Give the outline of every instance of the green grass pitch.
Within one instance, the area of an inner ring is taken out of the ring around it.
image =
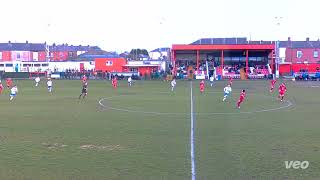
[[[124,81],[120,81],[119,89],[113,90],[109,81],[89,81],[89,96],[85,99],[78,100],[81,90],[81,81],[54,80],[53,94],[48,93],[43,80],[39,87],[34,87],[34,82],[30,80],[14,80],[20,90],[14,102],[9,102],[9,90],[6,89],[0,98],[0,179],[18,179],[61,180],[65,179],[94,180],[106,179],[117,180],[170,180],[191,179],[190,140],[190,81],[177,81],[177,88],[171,93],[169,82],[157,81],[137,81],[130,89]],[[320,179],[320,120],[319,115],[320,95],[320,82],[287,82],[288,91],[285,103],[276,100],[277,93],[272,94],[268,93],[269,81],[234,81],[232,96],[226,102],[222,102],[223,88],[228,81],[217,81],[213,87],[207,86],[204,94],[199,93],[199,81],[193,81],[193,99],[195,123],[195,153],[196,177],[200,180],[228,179],[232,180],[269,179],[302,179]],[[285,169],[285,161],[309,161],[309,167],[305,169]],[[247,89],[247,97],[240,110],[234,107],[241,89]]]

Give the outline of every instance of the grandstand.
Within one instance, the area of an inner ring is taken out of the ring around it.
[[[247,78],[262,78],[274,73],[275,69],[275,58],[274,60],[275,44],[273,41],[248,41],[247,38],[207,38],[203,39],[200,39],[188,45],[172,45],[172,60],[174,67],[174,73],[179,75],[183,74],[187,75],[189,72],[185,69],[193,69],[194,75],[196,76],[201,76],[205,78],[214,74],[219,78],[228,78],[226,77],[240,78],[241,72],[244,72]]]

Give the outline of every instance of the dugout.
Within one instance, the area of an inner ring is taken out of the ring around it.
[[[253,78],[262,78],[275,73],[275,46],[274,42],[248,41],[244,40],[240,41],[235,38],[217,38],[224,41],[217,42],[217,39],[213,39],[209,42],[203,42],[201,43],[197,42],[187,45],[172,45],[172,57],[173,71],[176,75],[181,73],[188,74],[187,70],[192,68],[196,77],[200,76],[208,78],[208,76],[214,75],[226,78],[228,77],[239,78],[242,71],[246,77]]]

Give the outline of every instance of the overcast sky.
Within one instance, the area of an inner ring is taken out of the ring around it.
[[[223,37],[247,37],[253,40],[271,40],[280,39],[285,40],[289,35],[294,40],[304,40],[307,36],[316,41],[320,36],[319,10],[320,6],[320,0],[210,0],[95,0],[1,0],[1,8],[0,15],[1,19],[0,42],[6,42],[10,40],[14,42],[33,42],[66,43],[76,45],[97,45],[106,50],[124,51],[133,48],[145,48],[149,50],[159,47],[169,47],[173,44],[181,44],[190,43],[200,38]],[[281,17],[279,21],[274,17]]]

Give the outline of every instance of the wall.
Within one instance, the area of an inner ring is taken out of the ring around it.
[[[71,61],[65,62],[30,62],[12,61],[6,61],[0,63],[0,71],[13,72],[16,70],[14,68],[17,63],[19,67],[19,72],[27,72],[29,67],[29,72],[35,72],[41,69],[41,71],[46,71],[47,69],[51,69],[49,70],[54,71],[54,69],[56,69],[63,72],[67,69],[74,69],[79,71],[80,69],[80,64],[83,63],[84,65],[84,69],[87,70],[94,70],[95,67],[94,62],[90,62],[88,61],[84,62],[80,61],[72,62]],[[6,68],[7,64],[12,65],[11,67],[7,67]]]
[[[302,69],[308,70],[309,73],[313,73],[317,71],[317,67],[318,68],[320,69],[320,64],[291,64],[293,65],[289,64],[281,64],[279,67],[279,71],[280,75],[287,73],[290,73],[292,69],[293,72],[300,72],[301,68]]]
[[[2,51],[2,59],[0,61],[11,61],[11,51]]]
[[[40,51],[42,52],[38,52],[38,61],[46,61],[46,59],[47,53],[44,51]]]
[[[11,60],[14,61],[28,61],[32,60],[32,53],[29,51],[11,51]]]
[[[153,72],[153,69],[156,69],[157,71],[158,67],[137,67],[138,69],[139,74],[143,76],[146,74],[150,75],[151,72]]]
[[[279,48],[279,57],[281,61],[281,63],[284,63],[286,58],[286,48]]]
[[[279,74],[282,75],[286,74],[290,74],[291,70],[291,64],[283,64],[279,65]]]
[[[100,71],[119,72],[123,72],[123,66],[126,65],[127,62],[126,61],[124,58],[96,58],[95,61],[95,69]]]
[[[68,51],[56,51],[54,52],[50,52],[51,54],[51,61],[66,61],[68,58]]]
[[[293,72],[298,72],[301,70],[299,69],[304,69],[309,70],[307,71],[311,73],[316,72],[317,67],[318,68],[320,68],[320,64],[293,64],[292,66]]]
[[[80,71],[80,64],[83,63],[84,65],[84,69],[87,70],[94,70],[95,68],[95,66],[93,62],[85,61],[76,61],[74,62],[69,61],[65,62],[49,62],[49,66],[48,68],[53,71],[55,68],[59,71],[65,72],[64,71],[68,70],[66,69],[74,69]]]
[[[295,49],[287,48],[286,51],[286,62],[298,63],[304,63],[304,61],[308,61],[308,63],[318,63],[318,61],[320,61],[319,55],[320,57],[320,49],[316,49],[314,48],[310,49],[304,48],[305,49],[301,49],[293,48]],[[318,58],[314,58],[313,54],[315,50],[317,50],[319,54]],[[301,58],[297,58],[297,51],[302,51],[302,55],[303,54]]]

